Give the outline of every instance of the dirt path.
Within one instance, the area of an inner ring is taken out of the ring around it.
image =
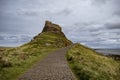
[[[67,49],[68,48],[64,48],[60,49],[50,54],[45,58],[39,62],[35,65],[29,70],[18,79],[20,80],[75,80],[75,78],[68,65],[66,60],[65,56]]]

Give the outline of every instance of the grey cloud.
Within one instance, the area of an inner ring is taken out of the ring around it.
[[[108,38],[110,39],[119,41],[120,39],[120,38]]]
[[[91,25],[91,29],[90,27],[89,32],[97,32],[103,30],[103,27],[92,27]]]
[[[82,22],[78,22],[73,24],[76,26],[90,26],[94,24],[96,23],[90,22],[84,22],[80,23]]]
[[[92,4],[99,5],[100,5],[108,3],[106,2],[110,0],[92,0]]]
[[[114,32],[118,35],[120,35],[120,32]]]
[[[24,33],[22,34],[29,33],[30,33],[34,35],[40,32],[42,29],[44,25],[44,21],[47,19],[52,21],[58,24],[63,25],[63,30],[70,40],[80,41],[92,46],[99,44],[101,46],[102,42],[110,43],[106,41],[110,38],[111,39],[113,38],[117,40],[117,42],[120,41],[116,38],[119,38],[115,35],[120,34],[116,29],[118,30],[119,29],[120,31],[119,24],[112,24],[114,23],[116,19],[112,20],[110,20],[110,17],[113,12],[116,13],[113,15],[119,15],[119,0],[74,0],[76,1],[70,0],[66,0],[62,1],[58,0],[59,1],[53,0],[16,0],[18,1],[12,0],[0,0],[0,32],[6,33],[10,33],[14,36],[9,35],[5,37],[0,37],[1,40],[0,44],[1,43],[2,45],[2,39],[6,39],[6,42],[3,41],[5,43],[9,42],[11,39],[12,43],[16,41],[21,42],[26,42],[30,40],[32,38],[28,36],[17,36],[14,34],[19,32],[19,34]],[[114,35],[114,37],[106,37],[110,34],[110,35]],[[105,20],[109,20],[112,22],[110,23],[106,23],[107,21]],[[113,19],[117,17],[112,15]],[[93,4],[97,6],[95,6],[91,5]],[[114,31],[110,32],[109,31],[113,30]],[[106,34],[107,32],[109,33],[107,34]]]
[[[4,40],[2,41],[6,40],[5,41],[9,40],[9,42],[26,42],[31,40],[33,38],[31,36],[27,35],[22,35],[18,34],[20,35],[14,35],[7,34],[3,35],[0,35],[0,40]]]
[[[106,23],[105,26],[107,29],[120,29],[120,23]]]
[[[60,15],[69,16],[67,15],[71,14],[72,10],[71,10],[67,8],[64,9],[56,14],[56,15]]]
[[[21,42],[26,42],[31,40],[33,38],[31,36],[23,35],[21,37]]]
[[[78,30],[81,30],[81,31],[89,31],[90,33],[96,33],[98,35],[98,31],[100,31],[104,29],[104,27],[101,25],[102,23],[99,23],[99,22],[83,22],[83,23],[75,23],[74,25],[80,27]],[[96,32],[97,32],[97,33]]]
[[[9,33],[17,33],[25,31],[23,30],[25,29],[22,30],[21,28],[25,28],[19,24],[21,23],[16,24],[12,23],[7,23],[5,24],[4,22],[2,25],[1,23],[0,32]]]
[[[113,1],[116,8],[119,9],[120,5],[120,0],[111,0]]]
[[[112,14],[117,16],[120,17],[120,10],[116,11]]]
[[[22,15],[31,17],[35,16],[39,16],[40,12],[36,11],[23,11],[21,10],[17,12],[18,16]]]
[[[39,11],[41,10],[37,11],[39,10],[26,10],[22,9],[17,11],[18,16],[19,15],[22,15],[32,17],[37,17],[41,15],[39,14],[43,14],[43,13],[47,15],[45,16],[51,16],[49,15],[56,16],[56,15],[59,16],[57,15],[61,16],[59,15],[63,16],[67,16],[73,11],[67,8],[64,9],[59,11],[59,10],[55,12],[52,12],[48,10]]]
[[[4,40],[4,37],[2,36],[0,36],[0,40]]]
[[[117,31],[112,31],[111,33],[113,34],[120,35],[120,31],[119,30]]]
[[[17,40],[17,36],[12,35],[12,36],[7,37],[11,40]]]
[[[106,40],[99,38],[94,38],[90,40],[89,39],[87,40],[83,40],[80,42],[84,42],[91,43],[89,42],[94,43],[100,43]],[[92,38],[92,37],[91,36],[91,38]]]
[[[98,36],[102,33],[98,33],[94,32],[95,33],[91,33],[91,36]]]

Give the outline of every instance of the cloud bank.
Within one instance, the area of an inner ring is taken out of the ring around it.
[[[41,32],[44,25],[44,20],[49,20],[62,26],[64,32],[67,36],[70,39],[74,42],[79,42],[88,46],[96,48],[116,48],[120,47],[120,7],[120,1],[118,0],[63,0],[65,1],[57,0],[16,0],[18,1],[12,0],[0,0],[0,45],[4,45],[6,43],[10,43],[10,47],[14,44],[18,45],[17,43],[18,41],[19,45],[22,44],[28,41],[34,36]],[[23,35],[23,33],[25,37],[18,37],[19,35]],[[20,43],[23,39],[23,42],[19,44],[19,41]],[[7,42],[4,42],[4,38],[5,40]],[[24,39],[27,38],[29,39]]]

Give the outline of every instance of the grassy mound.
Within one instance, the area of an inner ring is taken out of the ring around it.
[[[61,47],[65,47],[72,44],[72,42],[66,38],[66,37],[59,34],[52,33],[48,32],[44,32],[42,33],[41,33],[35,37],[34,38],[29,44],[33,44],[32,45],[36,46],[37,45],[45,47],[56,47],[60,48]],[[34,45],[34,44],[35,44],[36,45]]]
[[[111,58],[110,58],[100,55],[93,50],[89,48],[79,44],[75,44],[68,52],[68,54],[66,56],[71,68],[75,74],[78,79],[79,80],[119,80],[120,78],[120,62],[118,61],[116,61]]]

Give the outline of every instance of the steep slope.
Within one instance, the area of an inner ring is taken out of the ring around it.
[[[111,58],[103,56],[91,49],[80,44],[75,44],[75,45],[71,47],[71,48],[68,52],[68,54],[66,56],[71,68],[75,74],[77,76],[78,80],[119,80],[120,78],[120,61],[116,61]]]
[[[30,40],[32,41],[27,44],[34,46],[50,47],[56,47],[54,48],[58,47],[56,48],[65,47],[70,45],[73,43],[69,40],[68,40],[62,31],[61,27],[59,25],[55,24],[51,23],[53,22],[47,21],[46,20],[45,25],[43,29],[42,33],[39,34],[32,39],[34,40]]]

